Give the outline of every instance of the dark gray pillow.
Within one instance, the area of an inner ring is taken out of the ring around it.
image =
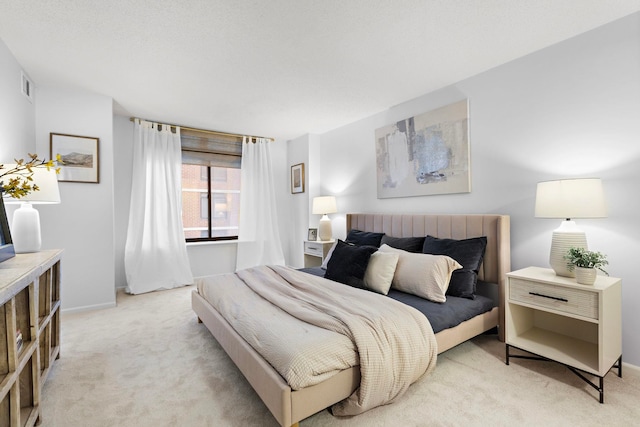
[[[453,272],[447,292],[448,295],[456,296],[470,299],[474,299],[477,281],[477,274],[482,263],[486,247],[487,241],[485,236],[460,240],[452,239],[442,239],[431,236],[426,236],[422,252],[437,255],[446,255],[452,258],[464,267]]]
[[[346,243],[339,239],[331,257],[327,265],[327,269],[324,277],[351,286],[365,289],[363,280],[371,255],[377,251],[377,247],[371,246],[358,246]]]
[[[365,232],[360,230],[353,229],[349,231],[349,232],[345,241],[346,243],[350,243],[357,246],[363,246],[367,245],[372,246],[379,248],[381,244],[381,240],[384,235],[384,233]]]
[[[414,253],[422,253],[425,239],[425,237],[392,237],[385,234],[381,240],[381,245],[386,244],[391,247],[403,250]]]

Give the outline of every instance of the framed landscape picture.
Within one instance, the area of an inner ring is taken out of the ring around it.
[[[63,162],[57,166],[61,167],[58,177],[58,181],[97,183],[99,182],[99,138],[54,133],[50,133],[50,153],[51,159],[55,159],[58,154]]]

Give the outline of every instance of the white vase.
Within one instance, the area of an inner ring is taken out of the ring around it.
[[[595,282],[597,274],[597,270],[594,268],[585,268],[576,266],[575,271],[576,279],[577,283],[587,285],[593,285]]]

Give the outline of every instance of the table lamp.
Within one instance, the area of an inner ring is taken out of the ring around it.
[[[559,227],[553,231],[549,262],[552,268],[558,276],[575,277],[575,273],[568,268],[567,263],[564,257],[570,247],[579,247],[587,249],[586,234],[576,224],[572,218],[603,218],[607,216],[607,210],[601,180],[597,178],[583,178],[579,179],[567,179],[541,182],[537,184],[535,207],[535,217],[542,218],[560,218],[564,219]]]
[[[10,228],[15,252],[20,253],[36,252],[40,250],[41,246],[41,233],[39,213],[33,206],[35,204],[56,204],[60,203],[60,195],[58,186],[57,175],[53,167],[47,170],[47,167],[32,167],[31,184],[39,186],[39,191],[32,191],[28,194],[18,199],[5,196],[4,200],[5,204],[20,204],[21,206],[13,212],[13,216],[12,223]],[[25,179],[24,175],[18,174],[6,174],[3,179],[19,178],[23,180]],[[5,165],[10,169],[14,165]]]
[[[320,241],[327,241],[332,239],[332,232],[331,221],[327,215],[328,214],[337,212],[336,200],[334,196],[313,197],[312,213],[323,215],[319,222],[318,231],[318,237]]]

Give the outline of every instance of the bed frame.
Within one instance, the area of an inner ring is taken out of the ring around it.
[[[478,287],[478,292],[493,299],[497,305],[493,310],[473,318],[455,327],[436,333],[439,354],[471,338],[497,327],[500,341],[504,341],[504,294],[506,275],[510,269],[510,217],[505,215],[455,215],[387,214],[347,214],[346,222],[347,232],[352,229],[374,232],[383,232],[393,237],[419,237],[430,235],[441,238],[460,239],[487,236],[487,245],[484,260],[479,272],[479,280],[498,284],[498,291]],[[359,366],[347,369],[319,384],[299,390],[292,390],[285,381],[232,327],[195,289],[192,294],[192,306],[199,319],[209,330],[243,374],[282,427],[297,426],[299,421],[312,415],[351,395],[360,383]]]

